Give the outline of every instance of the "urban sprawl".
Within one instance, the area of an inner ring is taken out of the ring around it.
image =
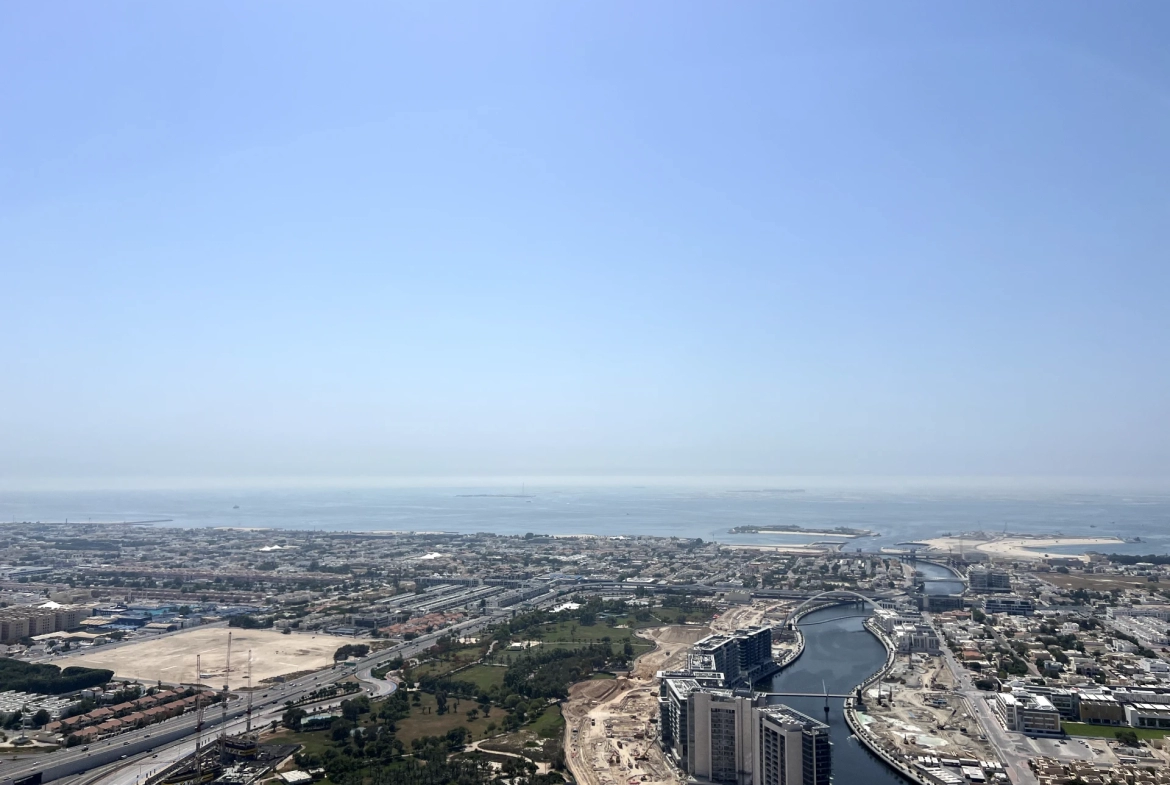
[[[84,776],[85,785],[201,785],[205,783],[502,783],[826,785],[834,780],[831,713],[842,712],[849,734],[892,774],[922,785],[1003,782],[1051,785],[1170,783],[1170,558],[1110,555],[1107,542],[1085,556],[1051,554],[1060,537],[976,533],[870,551],[860,530],[801,547],[731,544],[679,538],[169,528],[159,524],[3,523],[0,581],[0,785],[31,785]],[[819,681],[777,692],[773,679],[800,670],[810,618],[853,609],[887,654],[870,677],[835,694]]]

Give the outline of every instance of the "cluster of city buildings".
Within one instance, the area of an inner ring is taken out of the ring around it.
[[[92,614],[92,608],[84,605],[62,605],[52,601],[26,606],[12,606],[0,608],[0,644],[15,644],[24,639],[65,631],[72,631],[80,628],[84,620]]]
[[[660,742],[664,751],[686,774],[700,781],[746,785],[828,785],[831,777],[831,746],[828,725],[782,704],[770,704],[766,695],[746,689],[729,689],[711,685],[715,680],[700,675],[694,678],[669,676],[661,680],[660,705]]]
[[[1161,765],[1157,766],[1137,749],[1122,750],[1121,760],[1117,764],[1110,762],[1104,763],[1085,760],[1069,760],[1043,756],[1030,760],[1030,768],[1035,776],[1038,785],[1067,785],[1071,783],[1083,783],[1087,785],[1170,785],[1170,768]]]
[[[189,694],[172,690],[161,690],[130,701],[96,708],[88,712],[55,720],[46,725],[43,730],[68,738],[73,737],[75,742],[89,742],[166,720],[192,710],[201,702],[206,705],[215,695],[207,691],[203,695]]]
[[[777,667],[772,659],[772,628],[767,625],[744,629],[740,629],[728,634],[715,634],[708,636],[693,644],[688,655],[688,664],[690,672],[715,673],[722,685],[728,687],[748,687],[774,673]]]
[[[770,702],[766,694],[751,690],[752,684],[776,671],[771,653],[772,631],[768,625],[708,636],[694,644],[688,653],[686,670],[659,672],[660,745],[671,760],[688,776],[701,782],[733,783],[737,785],[828,785],[831,777],[831,746],[828,726],[788,706]]]
[[[874,612],[874,622],[893,640],[896,651],[903,654],[922,653],[937,655],[941,650],[939,637],[933,626],[925,622],[920,614],[903,607],[899,609],[881,608]]]

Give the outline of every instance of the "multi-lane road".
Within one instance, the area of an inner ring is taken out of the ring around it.
[[[1029,746],[1027,736],[1006,731],[992,712],[985,698],[989,693],[978,690],[973,683],[974,673],[960,665],[949,648],[943,645],[942,653],[953,678],[954,691],[962,695],[970,712],[977,720],[984,734],[1002,760],[1012,783],[1019,785],[1036,785],[1038,781],[1028,765],[1029,760],[1037,753]]]
[[[13,785],[21,779],[41,773],[43,783],[62,779],[62,785],[129,785],[190,753],[194,749],[197,717],[193,711],[173,719],[88,745],[70,748],[29,759],[0,762],[0,785]],[[255,691],[253,699],[253,726],[259,727],[280,719],[288,701],[299,702],[314,691],[350,676],[356,677],[368,695],[376,697],[390,694],[397,686],[392,682],[373,678],[372,670],[386,661],[399,656],[407,658],[416,656],[432,646],[440,637],[454,633],[465,635],[474,633],[502,619],[489,615],[460,623],[377,652],[359,661],[336,666],[273,687],[265,692]],[[227,716],[229,732],[241,732],[244,728],[246,707],[244,701],[238,700],[228,706]],[[204,728],[207,739],[218,734],[223,715],[220,705],[205,709]],[[323,707],[342,698],[335,698],[305,708]]]

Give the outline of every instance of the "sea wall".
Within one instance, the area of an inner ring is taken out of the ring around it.
[[[888,750],[885,744],[866,728],[857,715],[854,697],[845,699],[844,714],[847,725],[858,740],[873,754],[894,771],[909,781],[921,785],[938,785],[934,780],[913,769],[910,764],[903,760],[893,751]],[[891,639],[871,617],[864,624],[867,630],[881,641],[887,652],[886,661],[881,668],[857,687],[857,693],[863,695],[874,684],[880,681],[892,668],[896,654],[896,647]]]

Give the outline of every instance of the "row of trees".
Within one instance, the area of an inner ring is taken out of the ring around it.
[[[63,670],[54,665],[29,663],[3,657],[0,661],[0,691],[12,691],[53,695],[63,694],[104,685],[113,677],[113,671],[105,669],[97,669],[74,666],[68,667]]]
[[[628,653],[615,654],[610,643],[601,642],[574,649],[549,648],[530,651],[515,659],[507,668],[504,678],[504,685],[517,694],[528,697],[563,699],[568,696],[568,688],[574,683],[590,677],[594,672],[627,667]]]

